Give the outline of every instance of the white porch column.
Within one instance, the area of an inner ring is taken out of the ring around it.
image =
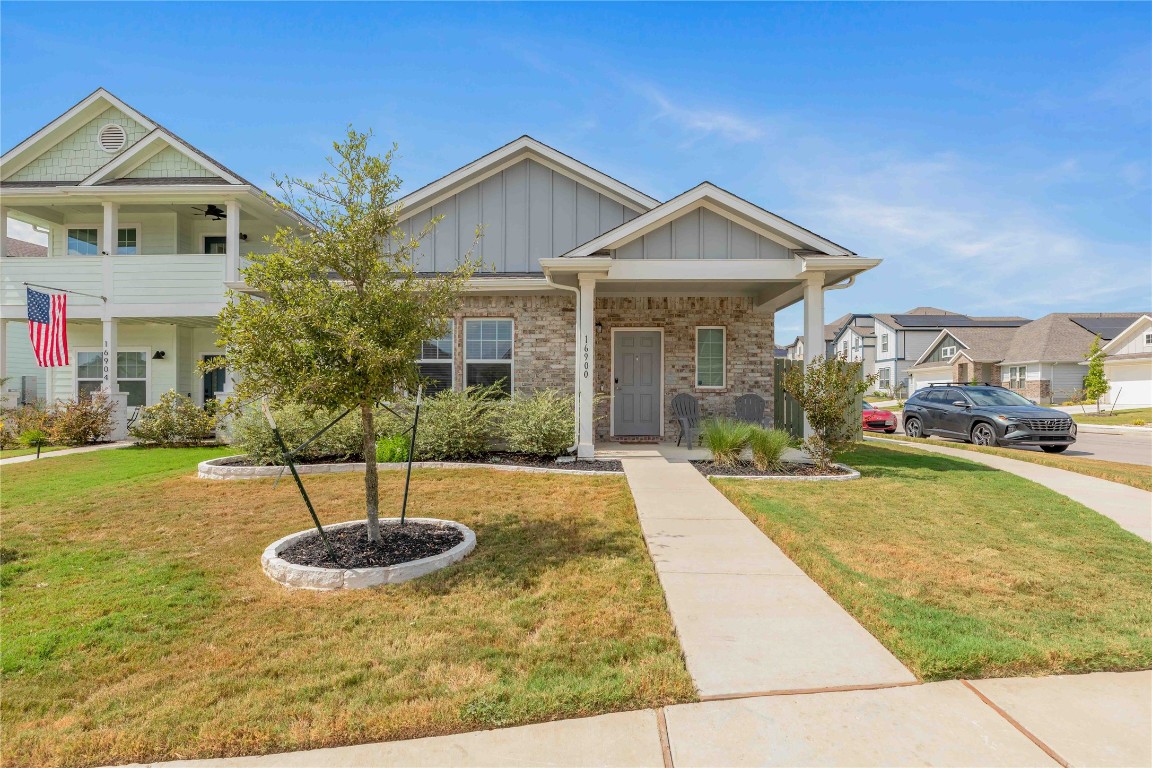
[[[226,262],[225,281],[234,282],[239,281],[240,241],[240,205],[238,201],[232,200],[226,202]]]
[[[108,439],[115,441],[127,439],[127,394],[119,393],[117,380],[118,321],[114,319],[104,319],[102,323],[103,332],[102,367],[102,381],[101,390],[115,405],[112,430]]]
[[[0,206],[0,258],[7,256],[7,247],[6,242],[7,238],[8,208]]]
[[[808,280],[804,288],[804,364],[810,363],[818,357],[825,355],[824,324],[824,274],[819,272],[806,275]],[[804,432],[805,438],[812,433],[806,417],[804,423]]]
[[[577,353],[577,359],[579,379],[579,441],[576,455],[580,459],[593,459],[595,451],[594,407],[595,391],[594,381],[595,367],[595,328],[594,305],[596,276],[581,274],[579,278],[579,299],[580,304],[579,321],[580,338]]]
[[[103,254],[114,255],[116,252],[117,239],[118,231],[118,203],[106,201],[102,203],[103,207],[103,229],[102,250]]]

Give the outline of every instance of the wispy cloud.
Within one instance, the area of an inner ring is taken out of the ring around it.
[[[633,89],[657,108],[654,120],[669,122],[687,134],[689,139],[696,140],[708,137],[718,137],[728,142],[737,143],[753,142],[764,138],[767,132],[763,123],[753,118],[743,116],[734,111],[712,108],[698,104],[678,103],[661,90],[649,84],[633,84]]]

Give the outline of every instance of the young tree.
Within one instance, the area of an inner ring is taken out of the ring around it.
[[[819,356],[814,361],[786,370],[783,386],[784,391],[799,403],[813,432],[804,442],[804,449],[822,470],[827,470],[837,455],[854,442],[860,430],[859,416],[855,416],[854,402],[875,383],[876,375],[865,378],[861,375],[863,363],[849,361],[841,357],[826,358]]]
[[[1106,356],[1100,350],[1100,336],[1095,336],[1086,358],[1088,362],[1088,370],[1083,382],[1085,398],[1099,404],[1099,400],[1108,392],[1109,386],[1104,370],[1104,360]]]
[[[219,317],[218,342],[227,356],[215,364],[239,375],[235,393],[240,401],[266,396],[274,403],[298,402],[313,410],[358,408],[362,419],[366,517],[369,541],[380,542],[378,477],[376,466],[374,406],[380,401],[417,388],[418,375],[415,363],[422,341],[444,335],[465,283],[476,268],[469,252],[454,271],[427,278],[414,272],[414,252],[438,220],[433,219],[416,237],[407,237],[399,228],[400,210],[393,200],[401,182],[390,170],[395,147],[382,157],[369,153],[370,134],[349,129],[345,141],[335,142],[328,169],[315,181],[289,177],[275,179],[287,202],[278,205],[295,210],[313,223],[311,227],[281,228],[267,239],[271,253],[250,255],[251,265],[243,270],[244,282],[259,295],[233,293]]]

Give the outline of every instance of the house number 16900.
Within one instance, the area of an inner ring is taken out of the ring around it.
[[[589,340],[587,335],[584,336],[583,355],[583,378],[590,378],[590,353]]]

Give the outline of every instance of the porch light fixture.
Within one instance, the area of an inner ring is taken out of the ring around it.
[[[153,354],[152,359],[155,360],[161,360],[165,359],[165,351],[159,350]]]
[[[599,321],[595,323],[595,330],[597,334],[598,334],[602,333],[603,329],[603,324]]]

